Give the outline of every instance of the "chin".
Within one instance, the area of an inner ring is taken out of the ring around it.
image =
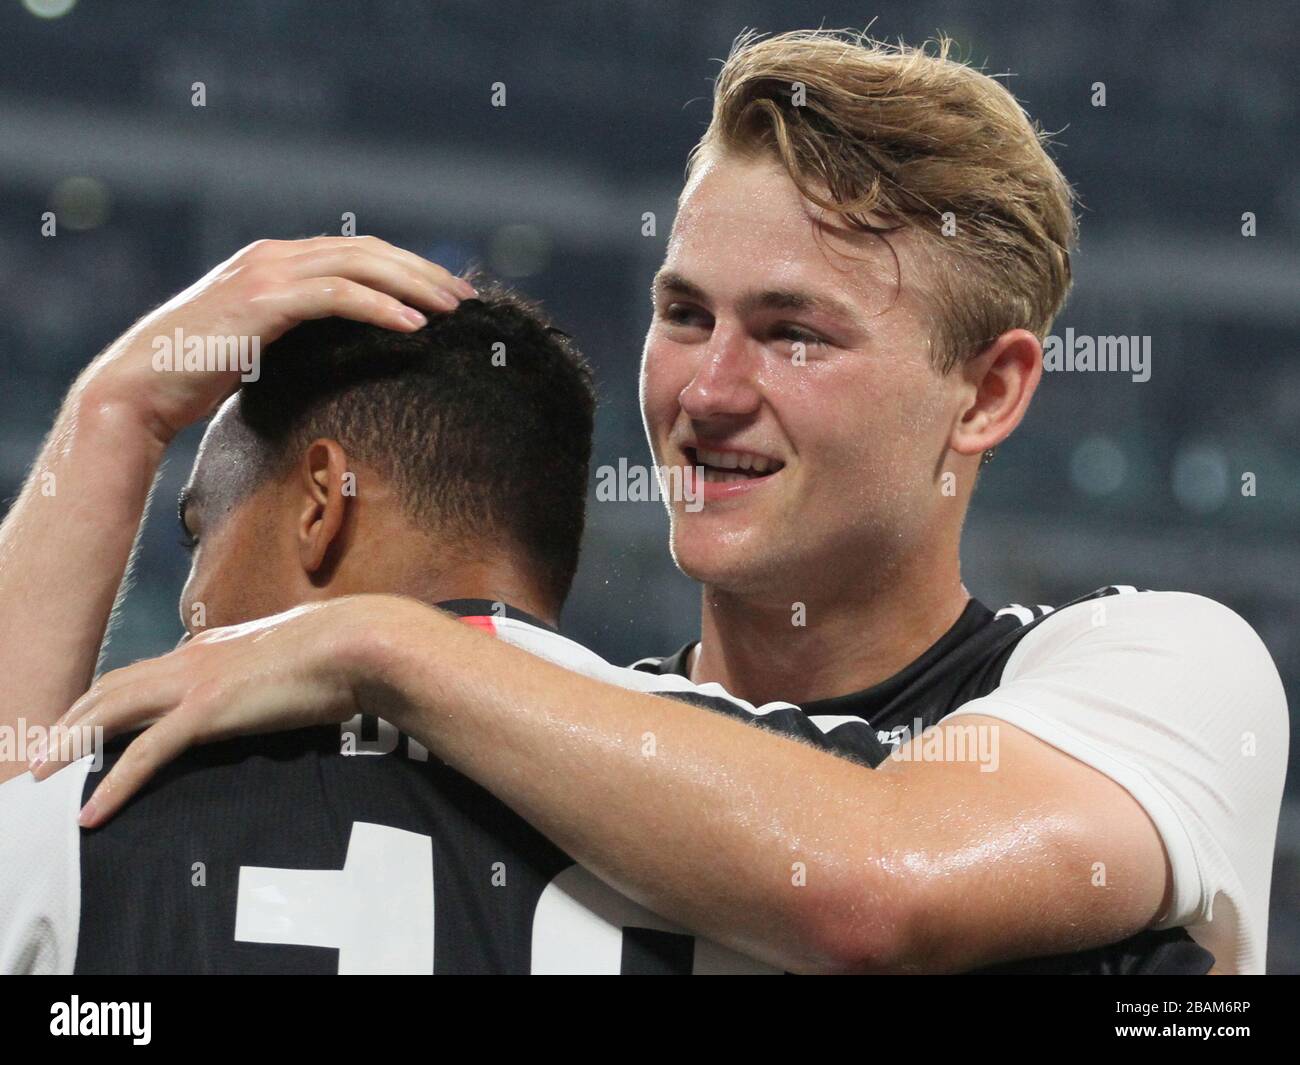
[[[686,524],[674,527],[670,548],[675,563],[682,573],[700,583],[741,593],[752,587],[762,588],[771,582],[773,571],[782,565],[769,546],[759,544],[753,530],[707,529]]]

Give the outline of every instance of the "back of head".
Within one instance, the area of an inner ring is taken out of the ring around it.
[[[1007,330],[1024,327],[1043,339],[1069,291],[1070,255],[1077,231],[1071,188],[1044,148],[1045,138],[1001,83],[948,57],[952,42],[942,38],[935,51],[881,43],[859,35],[821,30],[792,32],[764,39],[748,33],[738,39],[716,82],[712,122],[692,156],[692,166],[704,153],[771,154],[779,158],[804,196],[857,229],[877,233],[904,226],[922,233],[935,265],[926,293],[935,307],[935,364],[945,372]]]
[[[391,483],[413,524],[444,542],[492,556],[513,552],[557,610],[567,593],[577,564],[583,528],[595,403],[589,366],[567,336],[548,324],[537,306],[497,286],[473,279],[480,294],[449,313],[430,317],[428,326],[408,335],[335,317],[301,324],[265,349],[260,379],[242,386],[240,416],[258,441],[259,480],[286,468],[314,438],[336,438],[350,456],[375,469]]]

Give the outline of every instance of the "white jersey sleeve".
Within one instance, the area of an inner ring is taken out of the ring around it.
[[[999,688],[958,708],[951,716],[981,714],[1004,720],[1102,772],[1125,788],[1146,811],[1161,836],[1172,870],[1172,902],[1156,927],[1183,927],[1215,956],[1218,971],[1254,973],[1264,972],[1272,863],[1287,760],[1289,727],[1285,695],[1277,669],[1255,631],[1233,611],[1205,597],[1180,592],[1142,592],[1087,600],[1051,614],[1022,639],[1007,661]]]
[[[718,683],[697,684],[676,674],[657,674],[614,665],[585,647],[554,632],[515,619],[493,618],[490,629],[497,637],[567,669],[608,684],[683,701],[818,748],[839,757],[873,767],[885,759],[887,752],[868,720],[851,715],[809,715],[792,703],[778,701],[757,705],[730,694]]]
[[[93,759],[88,756],[39,783],[27,772],[0,785],[0,974],[72,974],[75,965],[80,915],[80,829],[77,822],[86,776]]]

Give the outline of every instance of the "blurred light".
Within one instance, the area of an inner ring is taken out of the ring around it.
[[[111,198],[106,186],[98,179],[87,177],[71,177],[60,182],[51,193],[51,205],[55,213],[58,225],[75,231],[92,229],[103,224],[110,215]]]
[[[1227,460],[1221,448],[1214,444],[1184,445],[1175,456],[1172,475],[1172,490],[1179,503],[1188,511],[1204,514],[1214,511],[1224,504],[1228,491],[1229,476]]]
[[[543,271],[549,262],[551,242],[546,232],[534,225],[514,224],[501,227],[492,236],[489,248],[489,259],[493,272],[505,278],[520,278],[535,275]]]
[[[70,12],[75,5],[76,0],[22,0],[23,5],[28,12],[38,17],[49,19],[60,17]]]
[[[1127,461],[1121,448],[1106,436],[1094,436],[1086,439],[1075,448],[1071,458],[1070,469],[1071,479],[1075,489],[1085,495],[1100,496],[1111,494],[1120,488],[1127,474]]]

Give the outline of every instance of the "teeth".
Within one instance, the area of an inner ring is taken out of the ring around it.
[[[696,448],[697,461],[701,464],[718,469],[731,470],[735,469],[752,471],[758,474],[765,474],[778,466],[776,462],[759,455],[748,453],[713,451],[702,448]]]
[[[739,456],[734,452],[719,452],[697,449],[698,458],[704,465],[726,469],[736,468],[739,464]]]

